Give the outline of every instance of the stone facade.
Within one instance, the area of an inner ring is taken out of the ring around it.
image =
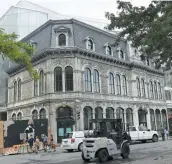
[[[132,125],[136,125],[143,124],[150,129],[159,130],[162,124],[165,128],[167,125],[167,119],[166,104],[164,92],[164,73],[153,68],[151,64],[145,66],[144,62],[139,60],[137,55],[132,53],[130,45],[125,40],[121,40],[119,47],[112,47],[113,55],[105,55],[106,43],[113,43],[115,36],[111,34],[74,20],[67,21],[50,21],[45,24],[22,40],[26,42],[32,39],[36,44],[37,50],[33,57],[33,64],[38,73],[43,72],[43,78],[40,78],[36,86],[34,80],[24,68],[14,67],[7,72],[10,76],[8,83],[8,120],[13,119],[32,119],[36,110],[36,118],[40,119],[44,117],[48,118],[52,133],[57,141],[61,137],[58,130],[63,127],[62,123],[68,116],[69,125],[63,125],[67,128],[70,127],[74,130],[84,130],[88,129],[88,118],[122,118],[125,129],[127,124]],[[95,50],[88,50],[86,45],[88,36],[94,41]],[[66,38],[66,45],[59,47],[58,40],[61,33],[65,34]],[[70,109],[72,112],[72,119],[76,122],[72,123],[68,114],[61,118],[59,113]],[[55,70],[58,66],[62,70],[61,74],[56,79]],[[15,92],[14,83],[19,81],[20,78],[21,82],[20,91],[18,85]],[[120,58],[118,48],[124,51],[125,58]],[[51,28],[51,32],[47,33],[45,39],[43,31]],[[73,70],[70,76],[67,75],[67,67]],[[62,79],[58,83],[59,91],[55,90],[58,78]],[[34,89],[37,88],[38,93],[42,90],[41,94],[35,95]],[[46,40],[47,44],[41,47],[43,40]],[[110,78],[110,74],[113,76],[114,84]],[[90,76],[86,74],[86,70],[90,72]],[[14,101],[14,97],[17,97],[17,101]],[[99,72],[96,77],[95,71]],[[67,77],[72,77],[72,81],[69,79]],[[69,84],[70,89],[67,89]],[[90,90],[87,89],[91,86]],[[47,37],[49,41],[47,42]]]

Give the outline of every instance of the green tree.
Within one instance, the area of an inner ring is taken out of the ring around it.
[[[159,68],[163,62],[166,66],[170,68],[172,60],[172,2],[168,1],[152,1],[148,7],[143,7],[133,6],[130,2],[118,1],[118,14],[116,15],[112,13],[106,13],[106,18],[110,20],[110,23],[107,28],[111,30],[114,29],[120,29],[119,34],[115,43],[118,44],[121,37],[125,37],[129,41],[131,41],[133,47],[138,48],[142,54],[142,58],[143,57],[147,56],[151,58],[154,58],[156,63],[156,67]]]
[[[23,42],[19,41],[17,41],[17,35],[13,33],[14,34],[8,34],[2,29],[0,29],[0,55],[2,55],[2,58],[9,58],[11,61],[26,67],[29,72],[31,75],[32,76],[37,79],[38,77],[37,73],[36,72],[33,68],[31,61],[31,57],[33,53],[34,49],[29,45]]]

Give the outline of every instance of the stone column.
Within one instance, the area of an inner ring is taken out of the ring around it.
[[[138,114],[138,110],[136,106],[137,105],[134,105],[133,112],[133,120],[134,126],[139,126],[139,119]]]
[[[45,93],[50,93],[54,92],[54,80],[53,71],[49,71],[51,72],[46,72],[45,77],[45,82],[46,80],[45,85]]]
[[[157,124],[156,112],[154,111],[155,123],[155,128],[157,131],[158,127]]]
[[[148,108],[148,112],[146,116],[147,118],[147,128],[150,129],[151,129],[151,125],[150,114],[150,110]]]
[[[95,119],[95,109],[93,109],[92,116],[93,114],[93,119]],[[93,124],[93,129],[95,129],[95,124]]]
[[[125,127],[124,125],[125,129],[126,131],[127,125],[127,121],[126,114],[126,110],[124,110],[124,123]]]
[[[65,71],[63,69],[62,74],[62,92],[65,92],[65,82],[66,84],[65,77]]]
[[[84,113],[82,105],[80,105],[80,130],[84,130]]]

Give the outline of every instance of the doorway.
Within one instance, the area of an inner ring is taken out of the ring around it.
[[[57,143],[61,143],[63,138],[65,134],[66,133],[68,132],[72,132],[73,130],[74,121],[73,114],[73,110],[68,106],[64,106],[66,107],[61,107],[57,109]]]

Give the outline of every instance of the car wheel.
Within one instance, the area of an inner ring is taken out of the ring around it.
[[[152,140],[154,142],[158,142],[158,136],[157,135],[153,135]]]
[[[83,149],[83,143],[80,143],[78,147],[78,151],[82,151]]]
[[[83,151],[82,153],[82,158],[85,162],[89,162],[90,160],[85,158],[84,155]]]
[[[73,149],[68,149],[70,150],[66,150],[69,152],[73,152]]]
[[[122,158],[124,158],[124,159],[129,157],[130,152],[130,148],[128,143],[124,143],[122,146],[121,153]]]
[[[106,149],[101,149],[100,151],[99,149],[98,156],[97,154],[99,162],[102,163],[107,162],[109,157],[109,155]]]

